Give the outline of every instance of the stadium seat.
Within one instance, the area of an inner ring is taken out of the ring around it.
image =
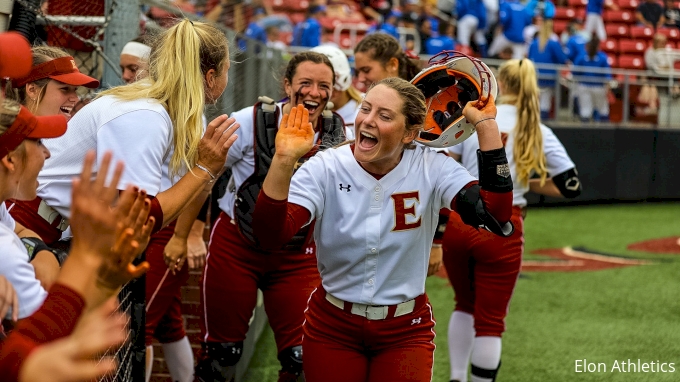
[[[574,19],[577,15],[576,10],[572,8],[560,7],[556,7],[555,11],[554,20],[569,20]]]
[[[652,38],[654,33],[654,31],[652,28],[644,26],[639,26],[635,25],[637,26],[632,26],[630,29],[630,37],[634,39],[638,39],[647,40]]]
[[[666,36],[668,40],[676,41],[680,41],[680,31],[676,28],[661,28],[657,30],[657,32]]]
[[[553,29],[555,33],[559,35],[566,30],[569,22],[568,20],[554,20],[553,25]]]
[[[600,48],[601,50],[607,53],[611,53],[616,54],[619,52],[619,44],[618,40],[606,40],[602,42],[601,41]]]
[[[309,6],[309,0],[272,0],[272,9],[276,12],[286,12],[291,11],[295,12],[306,11]]]
[[[286,14],[290,20],[293,25],[295,25],[305,20],[306,18],[306,13],[304,12],[288,12]]]
[[[618,67],[624,69],[630,69],[643,70],[645,69],[645,65],[643,56],[639,55],[621,55],[618,59]]]
[[[603,15],[603,19],[605,23],[621,23],[630,24],[635,23],[635,18],[633,12],[629,11],[625,11],[617,10],[619,11],[610,10],[606,10]]]
[[[588,0],[568,0],[568,4],[570,8],[583,8],[583,7],[587,6]]]
[[[638,54],[644,54],[644,52],[648,47],[647,43],[642,41],[626,40],[619,40],[619,49],[621,53],[625,54],[629,53]]]
[[[608,59],[608,62],[611,68],[616,68],[618,67],[618,57],[614,55],[610,54],[607,55]]]
[[[630,34],[630,29],[628,25],[624,24],[609,24],[605,26],[607,36],[610,38],[626,38],[630,37],[629,32]]]
[[[625,10],[636,10],[639,5],[639,1],[637,0],[618,0],[618,5],[620,9]]]

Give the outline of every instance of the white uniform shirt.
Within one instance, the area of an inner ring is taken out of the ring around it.
[[[360,102],[355,101],[354,99],[350,99],[345,105],[334,111],[338,114],[343,118],[345,125],[346,136],[348,140],[355,139],[355,123],[356,117],[360,109]]]
[[[517,110],[515,105],[497,105],[497,115],[496,120],[501,134],[507,134],[507,139],[505,143],[505,149],[513,181],[513,205],[522,207],[526,206],[527,202],[524,196],[529,190],[529,184],[521,184],[517,182],[517,171],[513,153],[514,139],[514,129],[517,118]],[[546,158],[546,163],[548,171],[550,175],[557,175],[575,167],[562,144],[549,127],[542,124],[540,126],[543,139],[543,148]],[[450,148],[450,153],[461,155],[461,161],[464,167],[468,169],[472,175],[478,177],[478,165],[476,152],[479,147],[478,140],[473,136],[461,143]]]
[[[28,261],[28,254],[26,248],[14,232],[15,222],[9,215],[3,203],[0,212],[0,275],[4,276],[13,286],[17,294],[19,302],[19,319],[26,318],[35,312],[42,305],[48,293],[43,289],[39,281],[36,279],[34,267]],[[9,312],[7,317],[11,317],[11,312]]]
[[[51,152],[52,157],[47,160],[38,177],[39,184],[38,195],[50,206],[54,208],[64,217],[70,217],[71,195],[71,181],[81,173],[84,158],[87,151],[92,149],[96,150],[98,164],[106,151],[113,151],[113,161],[122,160],[127,164],[118,188],[124,188],[129,184],[133,184],[147,191],[149,195],[156,196],[161,190],[162,166],[168,156],[173,140],[173,125],[167,112],[162,105],[153,100],[145,99],[130,101],[120,101],[111,96],[105,96],[94,101],[83,108],[69,121],[66,133],[62,137],[45,140],[45,144]],[[95,165],[92,171],[96,174],[99,165]]]
[[[454,197],[465,185],[475,180],[462,166],[451,158],[423,146],[405,150],[400,163],[389,173],[378,180],[363,169],[355,159],[350,144],[322,152],[303,164],[293,177],[288,200],[309,210],[312,219],[316,219],[314,237],[317,247],[318,266],[325,290],[344,301],[374,305],[390,305],[405,302],[424,293],[430,250],[441,207],[449,208]]]
[[[231,168],[232,172],[232,179],[223,197],[218,201],[220,209],[232,218],[234,217],[234,204],[236,197],[236,193],[245,180],[253,174],[255,170],[254,149],[254,129],[253,112],[254,106],[250,106],[233,113],[231,117],[235,118],[236,122],[241,125],[237,133],[239,137],[229,150],[226,166]],[[279,118],[276,125],[280,124],[283,115],[281,108],[283,103],[277,103],[276,105],[279,110]],[[315,136],[315,141],[318,137],[318,132]]]

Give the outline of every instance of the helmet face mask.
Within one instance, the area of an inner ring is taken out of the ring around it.
[[[495,78],[486,64],[477,59],[458,52],[444,51],[430,60],[430,66],[422,70],[411,82],[422,91],[426,98],[427,112],[425,124],[416,141],[428,146],[440,148],[452,146],[465,140],[475,132],[474,127],[468,123],[462,113],[464,108],[469,101],[477,101],[477,108],[485,106],[489,99],[497,97],[497,86]]]

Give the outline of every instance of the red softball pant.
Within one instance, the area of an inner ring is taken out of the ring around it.
[[[204,342],[239,342],[245,339],[251,317],[257,302],[257,288],[263,291],[265,309],[274,334],[279,353],[290,347],[301,345],[304,313],[310,293],[321,283],[317,267],[315,246],[311,245],[296,252],[289,251],[264,252],[253,249],[239,234],[237,228],[228,215],[222,212],[215,223],[211,236],[206,264],[201,287],[201,301],[204,318],[201,326]]]
[[[181,287],[185,285],[189,276],[188,265],[186,264],[174,275],[170,272],[164,260],[164,249],[174,232],[175,224],[174,222],[152,236],[146,251],[146,261],[150,263],[150,268],[146,275],[145,297],[146,305],[145,338],[146,345],[150,346],[154,337],[161,343],[170,343],[178,341],[186,336],[181,309]]]
[[[406,381],[431,382],[434,351],[434,321],[431,307],[425,294],[416,299],[416,305],[413,312],[399,317],[389,317],[383,320],[371,320],[340,309],[325,299],[326,292],[321,287],[312,294],[305,316],[303,347],[304,361],[303,366],[306,382],[341,382],[384,381],[397,382]]]
[[[501,237],[482,229],[478,230],[464,223],[456,212],[451,213],[443,240],[443,259],[449,279],[455,292],[456,309],[473,315],[476,336],[491,336],[500,337],[505,329],[504,321],[508,311],[508,307],[521,267],[523,248],[523,220],[520,207],[513,207],[512,221],[516,231],[508,238]]]

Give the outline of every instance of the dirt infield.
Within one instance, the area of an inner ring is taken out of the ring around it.
[[[626,248],[629,250],[639,251],[652,253],[667,254],[680,254],[680,237],[668,237],[670,238],[665,238],[649,240],[641,242],[631,244]]]
[[[561,249],[548,249],[536,250],[531,253],[544,255],[550,258],[546,260],[524,260],[522,263],[522,272],[564,272],[591,271],[618,268],[639,265],[650,264],[647,261],[589,252],[584,250],[577,250],[570,247],[566,247]]]

